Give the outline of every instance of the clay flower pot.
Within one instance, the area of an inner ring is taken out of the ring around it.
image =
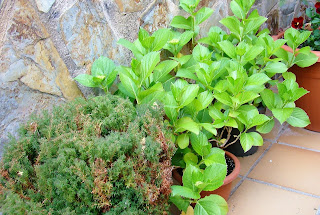
[[[213,191],[203,191],[200,193],[201,197],[202,198],[203,198],[212,194],[216,194],[221,196],[222,197],[227,201],[229,198],[231,192],[232,186],[232,182],[236,179],[240,172],[240,162],[236,156],[229,152],[225,151],[225,154],[234,161],[235,166],[233,170],[225,179],[223,185],[219,188]],[[173,178],[179,182],[182,186],[182,175],[180,175],[178,171],[176,170],[177,169],[173,170]]]
[[[288,70],[296,75],[297,80],[296,80],[300,87],[304,88],[310,92],[296,101],[296,106],[301,108],[301,109],[305,110],[309,117],[311,122],[311,124],[306,127],[306,129],[314,131],[320,132],[320,116],[319,112],[320,104],[320,96],[319,98],[320,92],[320,51],[311,51],[318,56],[318,61],[313,65],[309,67],[304,68],[298,67],[300,66],[295,65]],[[285,34],[283,32],[273,37],[275,40],[280,38]],[[287,51],[292,52],[291,48],[285,45],[281,47]]]

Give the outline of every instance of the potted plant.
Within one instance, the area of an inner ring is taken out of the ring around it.
[[[302,17],[294,18],[292,22],[292,28],[285,33],[281,31],[278,35],[274,36],[274,39],[278,39],[283,37],[289,42],[281,48],[291,53],[289,54],[282,51],[277,52],[277,56],[281,56],[288,67],[292,67],[289,70],[295,74],[297,79],[297,84],[311,92],[297,101],[297,106],[305,110],[310,118],[311,124],[305,127],[310,130],[320,132],[320,117],[318,113],[318,107],[320,104],[318,97],[320,91],[319,87],[320,81],[320,76],[319,72],[320,68],[320,32],[319,28],[320,24],[320,2],[317,2],[314,6],[306,9],[306,14],[310,22],[304,24],[305,19]],[[312,54],[308,54],[311,49]],[[292,56],[296,56],[294,61]]]
[[[295,101],[308,92],[299,87],[295,80],[295,75],[287,71],[288,67],[281,56],[274,58],[286,41],[282,39],[274,41],[267,30],[258,31],[261,26],[267,19],[259,15],[257,10],[249,12],[255,0],[231,0],[230,7],[235,16],[226,17],[220,21],[230,32],[230,34],[218,27],[213,27],[207,33],[207,37],[199,38],[200,24],[210,17],[213,11],[208,8],[196,9],[200,0],[180,0],[180,7],[190,15],[186,18],[182,16],[175,16],[171,23],[172,29],[160,29],[150,35],[145,29],[140,29],[137,40],[132,43],[124,39],[120,39],[118,43],[130,49],[134,56],[129,67],[120,66],[116,68],[108,65],[114,65],[110,59],[101,58],[94,62],[100,65],[93,67],[91,76],[76,78],[81,83],[88,86],[109,86],[114,80],[113,71],[118,71],[120,80],[117,94],[130,98],[133,103],[137,105],[148,103],[158,105],[160,101],[164,106],[167,122],[171,125],[176,144],[179,148],[172,160],[173,165],[181,167],[182,180],[183,184],[172,186],[172,194],[171,201],[176,204],[178,208],[186,212],[190,204],[194,206],[194,214],[202,214],[202,212],[227,214],[227,202],[218,195],[211,195],[201,198],[201,192],[212,191],[217,189],[224,184],[227,172],[225,153],[222,149],[234,143],[239,140],[244,151],[248,151],[253,146],[260,146],[264,143],[260,133],[267,133],[272,130],[275,118],[282,123],[287,122],[293,126],[303,127],[309,124],[308,116],[302,109],[295,107]],[[269,116],[258,111],[259,106],[265,106],[270,109],[273,115]],[[278,74],[282,74],[284,81],[273,78]],[[277,88],[278,92],[271,91],[268,86]],[[233,128],[237,130],[238,134],[232,135]],[[304,54],[310,53],[305,49]],[[223,133],[228,134],[225,138]]]
[[[169,209],[170,188],[172,181],[171,174],[172,170],[171,159],[175,149],[168,126],[163,123],[163,111],[161,107],[146,105],[136,109],[130,101],[114,95],[108,95],[91,98],[87,100],[81,98],[59,107],[55,107],[52,113],[45,112],[41,115],[32,117],[26,125],[22,126],[19,139],[12,139],[8,144],[1,163],[0,190],[1,211],[5,214],[145,214],[165,214]]]

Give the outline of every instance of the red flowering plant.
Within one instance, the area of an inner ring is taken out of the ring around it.
[[[296,29],[299,29],[299,31],[303,31],[307,30],[312,32],[309,38],[302,44],[301,43],[301,47],[310,46],[312,50],[319,51],[320,51],[320,29],[319,31],[320,23],[320,1],[319,1],[313,6],[315,7],[308,7],[306,10],[306,14],[307,18],[305,19],[309,20],[309,22],[305,24],[303,24],[305,20],[304,19],[303,17],[294,18],[292,21],[291,26]]]

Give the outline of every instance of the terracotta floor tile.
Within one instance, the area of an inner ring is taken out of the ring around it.
[[[240,171],[240,175],[244,176],[249,170],[255,162],[269,146],[271,143],[267,141],[265,141],[263,146],[259,147],[257,152],[255,154],[245,157],[238,157],[238,158],[240,162],[241,167]]]
[[[278,144],[274,144],[258,164],[249,175],[248,177],[275,184],[291,188],[312,194],[320,196],[320,185],[319,181],[320,177],[319,165],[320,161],[320,153],[288,146]]]
[[[228,215],[297,215],[315,215],[318,208],[320,204],[320,199],[315,198],[292,192],[284,190],[270,186],[247,180],[245,180],[242,184],[237,190],[231,197],[228,201],[229,209]]]
[[[289,126],[284,132],[281,136],[278,141],[281,142],[295,145],[313,149],[320,150],[320,133],[307,130],[308,129],[301,128],[297,128]]]
[[[239,183],[241,179],[242,178],[238,177],[232,182],[232,188],[231,191],[238,183],[238,181]]]

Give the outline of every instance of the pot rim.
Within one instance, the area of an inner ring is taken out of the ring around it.
[[[281,32],[277,35],[272,36],[273,39],[276,40],[280,38],[284,35],[285,32],[283,31]],[[284,45],[280,48],[284,48],[283,49],[292,53],[293,51],[289,46],[285,45]],[[318,58],[317,62],[320,62],[320,51],[310,51],[315,54]],[[298,47],[296,50],[300,50]]]
[[[226,177],[223,182],[223,185],[226,185],[230,183],[237,178],[237,177],[240,173],[240,167],[241,167],[239,159],[237,157],[231,153],[227,151],[225,151],[226,155],[234,161],[235,165],[235,166],[232,172],[227,176]]]

